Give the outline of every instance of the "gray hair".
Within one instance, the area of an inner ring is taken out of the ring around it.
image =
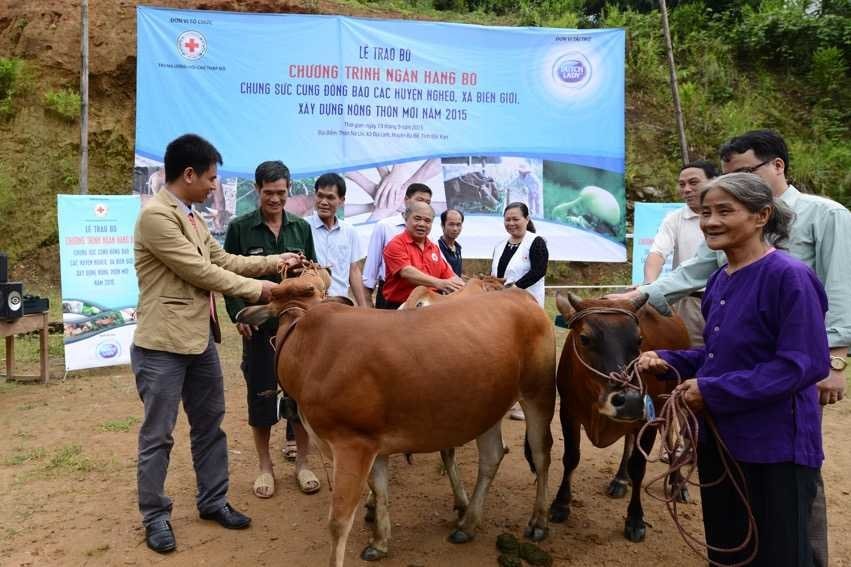
[[[791,225],[795,215],[787,205],[774,197],[770,187],[758,175],[750,173],[729,173],[716,178],[705,185],[700,195],[700,200],[702,204],[708,191],[714,188],[720,189],[742,204],[749,212],[756,213],[767,207],[771,207],[771,212],[763,231],[765,240],[778,248],[784,248],[783,243],[788,239]]]
[[[435,216],[435,212],[431,205],[427,203],[420,201],[414,201],[407,204],[403,216],[406,220],[412,212],[413,213],[417,209],[425,208],[430,212],[433,219]]]

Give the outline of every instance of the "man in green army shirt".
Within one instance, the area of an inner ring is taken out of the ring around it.
[[[302,219],[284,210],[291,184],[290,170],[280,161],[265,161],[258,166],[255,173],[255,186],[259,200],[259,208],[236,218],[229,225],[224,246],[229,253],[249,256],[288,252],[301,252],[307,259],[317,261],[310,225]],[[275,481],[269,446],[271,427],[279,420],[274,350],[270,342],[277,332],[277,321],[270,321],[259,328],[236,322],[238,331],[243,338],[243,353],[242,368],[246,382],[249,420],[259,461],[259,473],[253,488],[255,495],[261,498],[270,498],[275,492]],[[286,456],[296,459],[296,476],[301,490],[308,494],[318,491],[320,487],[319,481],[307,466],[309,438],[297,415],[288,415]],[[226,297],[227,309],[232,321],[246,303],[238,298]],[[278,275],[265,277],[280,281]]]

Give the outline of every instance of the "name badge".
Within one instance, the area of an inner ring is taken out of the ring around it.
[[[247,251],[247,255],[262,255],[264,254],[264,250],[261,246],[260,248],[251,248]]]

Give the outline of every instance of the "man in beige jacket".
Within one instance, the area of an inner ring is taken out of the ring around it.
[[[254,303],[269,300],[274,283],[250,278],[275,272],[281,264],[298,262],[297,254],[248,257],[227,254],[210,234],[202,218],[193,212],[191,204],[204,202],[216,186],[217,166],[223,162],[220,154],[207,140],[189,133],[171,141],[166,150],[164,164],[166,184],[142,210],[136,224],[134,251],[139,288],[138,321],[131,353],[131,363],[145,414],[139,435],[138,495],[148,547],[163,554],[177,547],[170,521],[172,502],[163,492],[173,439],[172,435],[181,399],[189,422],[191,449],[197,484],[197,507],[202,519],[212,520],[231,530],[248,527],[250,520],[227,503],[228,465],[226,437],[220,426],[225,410],[222,369],[214,342],[221,342],[213,292],[240,297]]]

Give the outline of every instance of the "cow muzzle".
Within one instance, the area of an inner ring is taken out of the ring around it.
[[[605,403],[601,409],[601,412],[616,421],[627,422],[633,422],[644,421],[646,417],[644,398],[640,391],[633,389],[620,389],[611,392],[606,396]]]

